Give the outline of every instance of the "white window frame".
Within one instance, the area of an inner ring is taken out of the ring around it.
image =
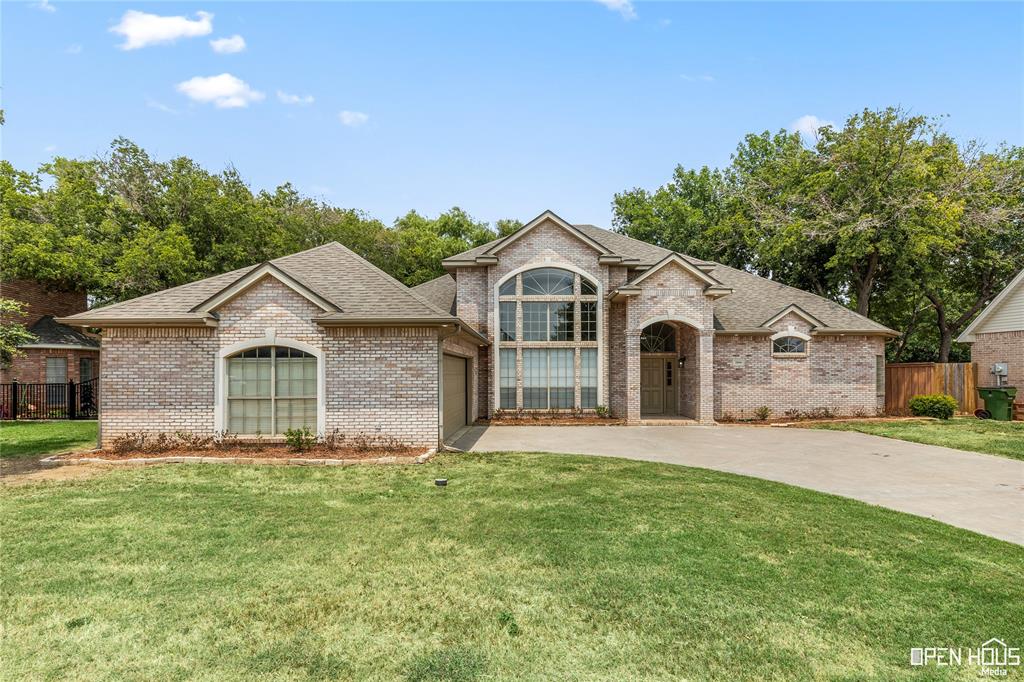
[[[493,328],[498,331],[494,334],[495,349],[501,349],[500,328],[499,288],[505,283],[523,273],[532,270],[548,268],[560,269],[575,273],[593,282],[596,288],[597,314],[597,405],[607,404],[604,393],[605,339],[604,324],[605,287],[601,278],[572,264],[561,261],[552,260],[521,266],[506,273],[495,282],[491,288]],[[495,410],[500,409],[500,375],[499,352],[491,352],[492,402]],[[556,348],[568,342],[549,342],[550,346],[544,346],[542,342],[530,342],[536,344],[537,348],[549,347]],[[575,315],[574,323],[577,327],[580,323],[581,311]],[[517,290],[516,300],[520,302],[527,299],[521,296],[521,292]],[[521,343],[521,330],[517,330],[517,343]],[[518,365],[521,358],[517,355],[517,383],[518,381]],[[582,347],[577,344],[573,348]],[[517,389],[517,405],[519,392]],[[574,385],[576,380],[574,371]]]
[[[789,329],[773,334],[770,338],[770,350],[773,358],[803,358],[809,355],[811,336],[793,329]],[[804,341],[804,351],[794,353],[776,352],[774,349],[774,342],[779,339],[790,337],[798,338]]]
[[[323,350],[309,344],[296,340],[277,337],[273,330],[267,330],[266,337],[243,341],[221,348],[215,361],[214,378],[215,407],[214,412],[214,430],[219,433],[227,431],[228,419],[227,362],[229,357],[254,348],[265,346],[287,347],[305,352],[315,357],[317,361],[317,420],[316,431],[321,438],[326,432],[325,395],[326,374]],[[236,434],[243,437],[255,436],[255,434]],[[269,434],[263,434],[269,437],[280,437]]]

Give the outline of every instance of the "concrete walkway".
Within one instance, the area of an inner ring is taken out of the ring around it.
[[[462,450],[548,452],[610,456],[699,467],[752,476],[830,493],[930,518],[1015,543],[1024,545],[1024,462],[1010,459],[856,433],[805,429],[725,426],[503,426],[499,427],[470,427],[452,445]]]

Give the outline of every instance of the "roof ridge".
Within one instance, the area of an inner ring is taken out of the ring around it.
[[[446,316],[451,316],[450,313],[444,312],[439,309],[417,293],[380,268],[339,242],[333,241],[322,246],[335,245],[364,263],[375,271],[380,275],[390,284],[413,297],[416,301],[421,303],[431,310]]]

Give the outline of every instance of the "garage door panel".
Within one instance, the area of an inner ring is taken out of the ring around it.
[[[443,388],[443,436],[447,439],[467,423],[468,419],[467,410],[468,395],[467,386],[467,361],[463,358],[444,354]]]

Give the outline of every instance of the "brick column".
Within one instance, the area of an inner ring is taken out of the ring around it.
[[[636,423],[640,421],[641,414],[640,389],[640,342],[641,330],[625,332],[625,338],[626,348],[625,352],[626,362],[626,423]]]
[[[700,424],[714,424],[714,355],[713,346],[714,330],[707,329],[699,331],[698,346],[698,383],[699,387],[698,396],[697,414]]]

